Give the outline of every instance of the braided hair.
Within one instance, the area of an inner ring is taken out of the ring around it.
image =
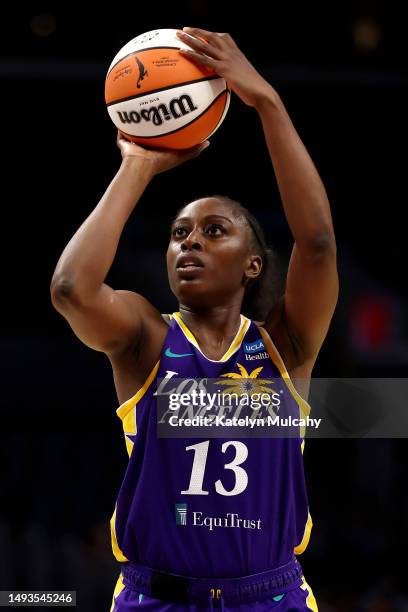
[[[216,199],[229,205],[233,209],[234,216],[244,219],[251,231],[251,242],[250,247],[253,252],[261,257],[262,261],[262,268],[260,274],[255,278],[248,279],[241,308],[242,313],[249,318],[257,321],[264,322],[274,306],[283,293],[283,280],[280,262],[276,253],[267,243],[264,233],[256,217],[245,207],[239,202],[226,196],[220,195],[213,195],[204,197],[207,198]],[[189,202],[180,209],[181,210],[186,206]]]

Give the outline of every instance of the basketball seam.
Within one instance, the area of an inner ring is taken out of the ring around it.
[[[231,94],[230,90],[227,88],[223,91],[227,92],[225,99],[224,107],[221,114],[220,118],[217,124],[213,130],[208,136],[207,138],[210,138],[217,130],[218,129],[225,118],[226,114],[224,114],[225,112],[226,106],[228,102],[229,98]]]
[[[206,113],[218,100],[222,95],[228,91],[227,89],[224,89],[211,103],[202,113],[193,119],[188,123],[172,131],[152,136],[138,136],[131,134],[129,134],[120,129],[122,133],[128,136],[141,139],[146,140],[163,137],[168,135],[173,134],[181,130],[182,130],[191,125]]]
[[[217,75],[209,77],[204,77],[199,79],[183,82],[182,84],[172,85],[168,85],[168,86],[152,90],[148,92],[144,92],[133,96],[130,96],[113,101],[106,104],[108,108],[109,107],[123,102],[142,97],[148,95],[153,95],[160,92],[165,91],[169,89],[176,89],[176,88],[193,84],[210,80],[214,80],[222,77]]]

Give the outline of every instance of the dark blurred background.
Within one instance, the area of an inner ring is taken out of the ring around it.
[[[0,69],[3,90],[3,123],[2,294],[1,340],[2,344],[0,559],[0,589],[77,589],[78,609],[90,612],[108,610],[119,569],[110,551],[109,521],[127,461],[109,359],[83,346],[50,303],[49,286],[54,267],[66,243],[96,205],[121,163],[115,143],[116,132],[104,105],[104,77],[114,55],[133,36],[155,28],[194,26],[230,33],[245,54],[278,91],[325,184],[330,199],[337,238],[341,296],[332,324],[314,371],[315,377],[405,377],[408,361],[408,340],[406,250],[406,136],[408,42],[406,23],[396,3],[366,1],[294,4],[266,2],[246,4],[195,0],[168,3],[152,2],[89,6],[85,3],[32,3],[31,9],[10,4],[1,10]],[[408,448],[406,439],[308,440],[304,456],[313,525],[311,542],[300,560],[322,611],[408,611],[408,583],[403,555],[408,524],[407,478]],[[188,199],[218,192],[240,200],[258,216],[285,269],[292,245],[257,113],[234,96],[225,121],[201,157],[152,180],[126,227],[108,281],[111,286],[141,292],[163,312],[172,312],[178,307],[167,285],[165,255],[169,223],[176,209]]]

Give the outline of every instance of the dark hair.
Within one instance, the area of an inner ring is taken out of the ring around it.
[[[244,219],[248,225],[251,231],[252,241],[251,247],[258,256],[262,257],[262,269],[259,275],[253,279],[249,279],[246,285],[243,301],[241,308],[242,313],[249,318],[258,321],[265,321],[273,307],[282,295],[284,283],[279,259],[275,251],[268,245],[263,231],[258,221],[254,215],[238,201],[234,200],[227,196],[217,195],[203,196],[206,198],[213,198],[230,205],[236,216]],[[188,202],[180,208],[177,214],[186,206],[192,202]]]

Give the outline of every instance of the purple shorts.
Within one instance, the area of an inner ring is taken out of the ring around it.
[[[160,594],[151,592],[151,586],[157,578],[157,573],[151,578],[152,570],[141,566],[134,566],[130,564],[122,570],[115,588],[110,612],[135,612],[140,610],[164,612],[203,612],[217,610],[228,612],[263,612],[269,610],[280,612],[318,612],[315,598],[301,571],[300,566],[296,560],[272,571],[237,579],[218,579],[213,586],[222,588],[207,589],[206,579],[191,580],[195,584],[189,583],[189,592],[197,595],[204,586],[205,598],[198,601],[175,601],[173,597],[166,598],[166,576],[177,577],[171,574],[163,575],[160,571],[158,578],[164,580]],[[267,584],[271,592],[265,591],[263,596],[256,596],[258,586]],[[241,599],[241,593],[247,593]],[[277,571],[283,569],[284,573]]]

